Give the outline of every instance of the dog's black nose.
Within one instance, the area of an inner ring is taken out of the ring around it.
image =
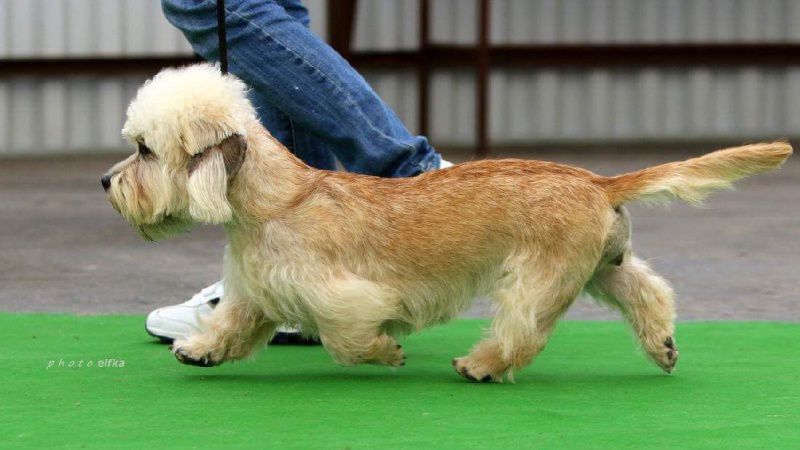
[[[109,174],[105,174],[101,179],[101,184],[106,192],[107,192],[111,185],[111,180],[112,176]]]

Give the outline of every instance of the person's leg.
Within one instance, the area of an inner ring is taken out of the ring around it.
[[[268,98],[260,91],[253,89],[249,95],[251,102],[256,109],[261,122],[270,132],[276,138],[293,153],[309,165],[318,169],[335,170],[336,166],[336,161],[335,157],[325,144],[320,142],[304,130],[286,115],[270,103]],[[299,0],[278,0],[279,4],[283,7],[287,14],[307,28],[310,24],[310,17],[308,11]],[[234,67],[230,67],[231,72],[236,74],[238,70]]]
[[[348,171],[383,176],[410,176],[439,167],[440,157],[423,136],[412,136],[388,105],[383,102],[360,75],[337,53],[312,33],[281,4],[297,4],[289,0],[252,2],[241,0],[227,0],[226,20],[230,71],[240,77],[271,104],[291,118],[294,124],[322,142],[341,162]],[[183,31],[197,53],[207,60],[218,60],[216,4],[213,0],[162,0],[163,9],[169,21]]]
[[[336,159],[333,153],[323,144],[307,133],[283,113],[271,105],[260,92],[251,89],[249,97],[258,114],[260,121],[269,132],[293,153],[309,165],[318,169],[331,170],[336,170]]]

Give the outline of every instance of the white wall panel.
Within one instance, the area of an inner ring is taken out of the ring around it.
[[[11,148],[17,149],[22,152],[33,152],[38,150],[38,138],[41,134],[41,130],[36,125],[38,117],[37,102],[40,96],[37,87],[37,83],[31,80],[23,79],[13,79],[10,84],[10,122],[9,131]]]
[[[417,47],[419,30],[417,18],[419,14],[417,0],[373,0],[359,3],[358,18],[354,35],[354,46],[359,49],[368,50],[412,49]]]
[[[589,2],[585,7],[588,20],[585,32],[588,40],[595,42],[609,41],[611,33],[610,15],[611,13],[610,7],[611,3],[610,0],[597,0]]]
[[[800,41],[800,0],[493,0],[491,40],[497,43],[667,42],[688,41],[750,42],[757,41]],[[0,0],[0,55],[7,53],[18,56],[68,55],[121,54],[188,54],[191,50],[179,32],[164,19],[159,0]],[[356,49],[384,49],[413,48],[417,45],[418,25],[418,0],[372,0],[359,3],[355,37]],[[473,43],[476,37],[477,0],[431,0],[431,33],[434,42]],[[312,30],[321,36],[325,35],[325,0],[305,0],[312,15]]]
[[[759,69],[753,68],[746,68],[740,71],[739,76],[738,97],[740,106],[736,112],[737,118],[744,132],[749,133],[753,133],[758,131],[760,119],[763,112],[759,110],[758,105],[762,103],[762,90],[764,82],[764,77]]]
[[[541,136],[545,139],[551,139],[556,137],[559,124],[559,112],[562,106],[561,98],[560,79],[560,74],[555,70],[544,70],[538,74],[534,83],[536,87],[536,94],[534,102],[531,106],[533,110],[532,116],[536,119],[531,127],[537,135]],[[502,137],[503,133],[496,129],[490,131],[494,140]],[[508,114],[519,114],[523,116],[530,115],[525,111],[513,111]]]
[[[94,19],[92,0],[71,0],[68,5],[68,11],[64,18],[67,25],[67,43],[66,56],[79,56],[90,55],[94,53],[94,41],[92,35],[92,31],[98,27],[92,27]]]
[[[68,123],[66,139],[69,148],[80,150],[98,148],[98,137],[96,116],[99,112],[96,107],[95,80],[87,77],[77,77],[69,80],[68,85]]]
[[[684,0],[663,0],[664,14],[662,18],[664,24],[663,33],[663,41],[673,43],[680,42],[686,39],[688,27],[688,13]]]
[[[779,134],[785,137],[788,131],[793,131],[798,132],[800,130],[788,128],[786,118],[788,115],[786,102],[788,98],[783,94],[790,89],[787,83],[787,72],[771,72],[765,79],[763,85],[763,102],[761,102],[761,112],[763,116],[762,123],[763,121],[762,130],[753,130],[754,133],[761,131],[774,135]],[[798,101],[799,99],[793,99],[789,101]]]
[[[610,98],[611,76],[609,72],[605,70],[593,70],[588,73],[586,80],[588,91],[586,97],[586,102],[585,109],[587,117],[587,125],[584,133],[592,139],[601,139],[606,138],[609,133],[611,121],[611,117],[608,113],[610,106]]]
[[[492,40],[498,43],[536,43],[559,42],[563,43],[602,42],[697,42],[797,41],[800,36],[797,25],[800,21],[800,5],[797,0],[494,0],[492,4]],[[441,40],[447,40],[454,28],[465,27],[474,28],[474,21],[458,22],[456,9],[470,9],[474,11],[474,2],[460,2],[456,8],[451,0],[433,0],[435,25],[442,32]]]
[[[638,122],[639,118],[635,113],[636,109],[636,81],[634,77],[625,73],[615,72],[612,90],[612,113],[611,136],[614,138],[619,139],[625,136],[636,136],[641,128]]]
[[[192,54],[191,47],[183,36],[182,33],[167,21],[160,7],[160,2],[156,1],[154,2],[148,2],[152,5],[149,12],[149,23],[145,30],[139,31],[148,33],[152,36],[152,40],[150,44],[150,53],[155,54],[171,55],[180,54]]]
[[[736,125],[736,112],[737,104],[736,100],[735,83],[736,79],[730,71],[724,70],[716,74],[713,93],[713,105],[712,109],[713,113],[712,130],[713,134],[724,135],[731,133]]]
[[[21,57],[106,56],[116,56],[128,54],[162,54],[181,55],[190,54],[191,50],[179,31],[168,23],[161,10],[160,2],[155,0],[0,0],[0,56]],[[322,0],[313,0],[317,5]]]
[[[0,0],[0,59],[8,56],[10,44],[10,28],[9,24],[11,19],[10,12],[10,0]]]
[[[366,72],[365,77],[369,84],[386,99],[391,102],[393,109],[397,115],[407,126],[412,132],[416,132],[418,125],[418,116],[417,112],[418,106],[416,75],[408,70],[400,73],[374,72]]]
[[[495,71],[490,77],[490,132],[493,143],[498,145],[557,141],[626,140],[714,139],[719,138],[751,140],[763,137],[787,137],[800,135],[800,68],[713,68],[549,70],[527,71],[523,70]],[[431,87],[431,138],[435,144],[469,145],[474,137],[474,80],[470,73],[442,72],[434,75]],[[414,94],[415,78],[407,74],[396,83],[385,82],[391,74],[370,73],[367,78],[371,81],[382,77],[382,82],[373,84],[379,94],[398,110],[401,118],[406,119],[404,102]]]
[[[529,24],[531,19],[535,19],[535,28],[532,30],[537,41],[544,43],[555,43],[558,39],[558,30],[556,21],[553,18],[557,12],[558,0],[543,0],[536,2],[537,6],[534,10],[533,17],[524,16]],[[519,41],[524,42],[527,32],[531,28],[525,27],[515,27],[515,36]],[[512,16],[517,16],[517,11],[511,10],[507,13]],[[517,1],[518,6],[521,1]]]
[[[688,131],[690,135],[697,135],[706,132],[711,129],[712,119],[715,113],[713,107],[711,94],[713,87],[713,80],[711,70],[703,68],[701,69],[693,70],[689,73],[688,88],[691,100],[687,112],[691,118]]]
[[[800,67],[796,67],[788,70],[785,77],[786,89],[783,93],[786,98],[785,104],[786,106],[786,111],[784,115],[786,129],[795,131],[800,130]]]
[[[430,9],[430,37],[432,42],[437,43],[466,44],[475,43],[477,36],[477,0],[430,0]],[[416,16],[405,19],[414,21],[418,20]]]
[[[96,31],[94,38],[96,42],[96,54],[100,56],[112,56],[124,54],[123,47],[124,27],[122,26],[124,7],[124,2],[118,1],[105,1],[94,2],[94,25],[93,27]]]
[[[41,94],[38,106],[41,110],[41,120],[42,150],[48,153],[52,153],[60,151],[66,148],[66,140],[68,123],[67,106],[67,85],[63,81],[49,79],[41,82]]]
[[[9,31],[10,57],[16,57],[25,56],[36,52],[37,43],[36,40],[37,35],[36,31],[40,28],[37,22],[41,16],[38,7],[37,9],[38,2],[34,0],[11,0],[7,26]]]
[[[150,15],[152,11],[148,8],[141,7],[141,0],[124,0],[121,5],[124,19],[122,22],[124,36],[123,51],[124,55],[137,55],[146,54],[150,49],[152,37],[147,31],[148,27],[151,22]]]
[[[686,113],[689,107],[688,88],[688,78],[685,71],[669,70],[664,72],[663,125],[663,132],[668,135],[673,136],[677,136],[681,133],[685,133],[688,127],[688,118]]]
[[[12,149],[10,139],[10,128],[11,124],[10,117],[10,88],[9,83],[0,83],[0,155],[5,151],[9,153]]]
[[[794,0],[787,0],[786,5],[787,10],[781,12],[786,21],[786,33],[785,40],[794,41],[800,40],[800,27],[796,25],[800,24],[800,1]]]
[[[96,110],[105,112],[97,117],[97,130],[98,146],[101,148],[113,148],[119,146],[121,141],[120,132],[125,105],[130,99],[123,99],[123,82],[119,79],[105,79],[98,82],[96,91],[97,99]]]
[[[649,68],[641,71],[638,75],[637,98],[636,110],[640,112],[640,132],[644,135],[651,136],[657,134],[662,123],[663,92],[662,79],[662,71],[655,69]]]
[[[41,26],[40,30],[41,42],[40,54],[43,56],[56,56],[63,55],[66,50],[66,22],[64,19],[66,12],[66,0],[50,0],[47,5],[47,12],[41,15]]]

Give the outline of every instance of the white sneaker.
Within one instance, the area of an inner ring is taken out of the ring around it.
[[[442,158],[440,161],[440,164],[439,169],[446,169],[444,168],[452,167],[454,164]]]
[[[186,302],[176,305],[159,308],[151,312],[147,317],[145,327],[147,333],[166,343],[170,343],[177,339],[185,338],[198,331],[201,319],[209,315],[223,296],[223,282],[219,281],[203,289]]]
[[[223,281],[218,281],[197,293],[189,300],[181,304],[159,308],[151,312],[146,319],[145,328],[147,333],[165,343],[171,343],[175,340],[185,338],[199,330],[201,321],[211,313],[222,298],[224,292]],[[271,344],[313,345],[320,343],[317,339],[303,336],[298,330],[286,327],[280,327],[272,339]]]

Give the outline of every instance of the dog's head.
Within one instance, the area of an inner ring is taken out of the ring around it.
[[[246,85],[232,75],[223,75],[212,65],[200,64],[177,69],[165,69],[142,86],[127,109],[127,119],[122,131],[123,137],[136,147],[136,153],[114,166],[102,177],[102,183],[113,206],[148,239],[158,239],[186,230],[197,222],[218,224],[230,221],[233,214],[227,196],[229,183],[241,166],[247,153],[246,124],[255,119],[255,111],[246,97]]]

